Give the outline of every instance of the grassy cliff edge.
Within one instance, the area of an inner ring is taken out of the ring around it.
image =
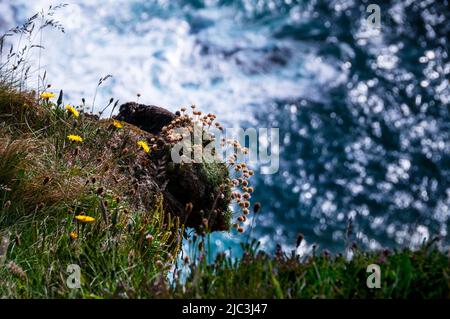
[[[354,247],[351,259],[324,253],[301,258],[295,254],[285,254],[279,249],[273,257],[258,249],[256,242],[244,247],[244,255],[237,261],[220,253],[214,260],[206,260],[205,236],[189,238],[196,252],[177,264],[184,228],[180,218],[167,213],[164,204],[164,193],[146,184],[144,189],[133,177],[135,164],[142,166],[149,165],[146,149],[138,143],[152,138],[147,133],[132,125],[111,120],[103,120],[53,104],[47,99],[40,101],[31,94],[4,85],[0,90],[0,244],[0,295],[5,298],[133,298],[137,297],[192,298],[434,298],[450,297],[450,266],[448,257],[434,248],[433,243],[426,243],[419,251],[363,252]],[[380,289],[368,289],[366,267],[371,264],[379,264],[382,284]],[[80,268],[80,288],[71,288],[71,275],[73,264]],[[166,277],[170,269],[175,279],[170,284]]]

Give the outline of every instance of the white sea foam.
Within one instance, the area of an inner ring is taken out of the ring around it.
[[[312,100],[319,96],[314,84],[329,85],[345,79],[334,67],[306,52],[293,41],[277,41],[277,47],[286,50],[277,53],[279,59],[286,59],[286,65],[279,65],[270,60],[270,49],[275,44],[269,34],[233,20],[234,11],[215,8],[203,9],[196,12],[198,19],[214,21],[210,26],[195,33],[183,15],[175,14],[160,16],[145,12],[145,19],[132,8],[138,1],[105,1],[84,0],[69,2],[69,6],[59,11],[55,17],[65,25],[66,33],[62,34],[55,30],[45,31],[44,42],[45,50],[42,55],[41,65],[55,90],[64,89],[66,96],[78,103],[83,96],[89,101],[92,97],[99,78],[109,73],[114,76],[99,90],[97,111],[112,97],[125,101],[135,100],[137,93],[141,94],[141,102],[163,106],[172,110],[194,103],[209,112],[215,112],[228,123],[249,119],[254,111],[253,107],[259,107],[268,101],[294,99],[306,96]],[[19,13],[15,20],[24,19],[42,8],[48,7],[53,2],[46,0],[31,1],[19,0],[11,4]],[[209,53],[200,52],[207,45]],[[36,74],[31,86],[36,84]],[[226,52],[235,52],[230,57]],[[308,79],[302,81],[299,75]]]

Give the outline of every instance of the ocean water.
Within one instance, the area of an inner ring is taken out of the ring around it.
[[[278,243],[293,249],[298,232],[306,238],[299,251],[309,250],[312,243],[334,251],[343,250],[347,226],[352,219],[353,235],[348,239],[368,248],[418,246],[425,237],[442,236],[442,245],[447,246],[450,209],[450,59],[449,54],[450,12],[448,0],[429,1],[275,0],[152,0],[73,0],[55,15],[65,26],[66,34],[48,30],[44,35],[41,65],[55,89],[62,88],[72,100],[92,99],[99,78],[107,74],[114,75],[98,90],[98,109],[112,97],[125,101],[136,100],[141,93],[140,102],[166,107],[172,110],[194,103],[207,112],[214,112],[229,127],[278,127],[280,131],[280,169],[276,175],[257,174],[253,182],[256,189],[254,199],[261,202],[263,208],[250,235],[259,239],[269,251]],[[52,1],[0,0],[0,29],[13,26],[39,10],[57,2]],[[249,235],[216,234],[212,242],[218,250],[234,247]],[[375,30],[368,28],[366,7],[372,2],[380,4],[381,29]]]

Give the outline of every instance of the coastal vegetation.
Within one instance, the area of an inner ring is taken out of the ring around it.
[[[29,50],[41,50],[40,45],[30,43],[19,49],[5,49],[7,36],[1,37],[2,57],[0,68],[0,297],[6,298],[450,298],[450,260],[448,255],[437,248],[438,238],[425,242],[418,251],[405,250],[363,251],[353,244],[342,254],[332,255],[326,251],[313,250],[311,254],[299,255],[295,251],[285,253],[279,246],[273,254],[262,251],[255,239],[243,245],[243,254],[239,259],[221,252],[214,258],[208,258],[208,238],[213,231],[245,232],[244,224],[251,214],[263,214],[259,203],[250,204],[253,187],[248,183],[254,172],[234,157],[224,163],[171,163],[167,154],[180,137],[175,134],[175,128],[221,127],[214,114],[204,114],[193,105],[190,112],[183,108],[175,115],[156,108],[151,109],[169,118],[167,124],[153,123],[152,130],[132,121],[127,111],[137,112],[150,109],[134,102],[120,107],[118,116],[94,114],[84,97],[79,104],[66,101],[62,89],[55,90],[47,81],[45,72],[38,76],[39,82],[36,88],[27,88],[30,69],[26,59]],[[31,39],[36,29],[41,35],[45,27],[63,28],[46,13],[40,13],[7,34]],[[369,289],[366,284],[367,268],[372,263],[381,267],[381,288]],[[223,141],[243,154],[246,150],[235,141]],[[111,99],[106,107],[117,108],[119,102]],[[99,86],[110,77],[106,76],[99,80]],[[100,109],[93,97],[92,108]],[[183,242],[187,242],[189,250],[183,251]],[[299,237],[296,244],[300,245],[303,238]]]

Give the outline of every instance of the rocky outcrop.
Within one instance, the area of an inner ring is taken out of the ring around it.
[[[116,117],[117,120],[121,120],[138,127],[145,131],[155,135],[159,134],[163,127],[169,124],[173,120],[175,119],[176,115],[169,111],[163,108],[151,105],[146,105],[140,104],[133,102],[129,102],[120,106],[119,113]]]
[[[230,226],[231,213],[228,206],[231,201],[231,191],[226,182],[229,177],[228,170],[224,164],[218,163],[176,164],[170,158],[171,147],[160,135],[163,127],[168,126],[178,116],[163,108],[130,102],[122,105],[115,119],[131,124],[146,132],[143,136],[148,142],[150,146],[158,146],[144,158],[136,161],[130,165],[132,171],[130,173],[136,180],[136,184],[140,185],[138,193],[142,194],[159,192],[163,194],[166,210],[172,214],[179,217],[182,223],[199,231],[205,230],[216,231],[228,230]]]

